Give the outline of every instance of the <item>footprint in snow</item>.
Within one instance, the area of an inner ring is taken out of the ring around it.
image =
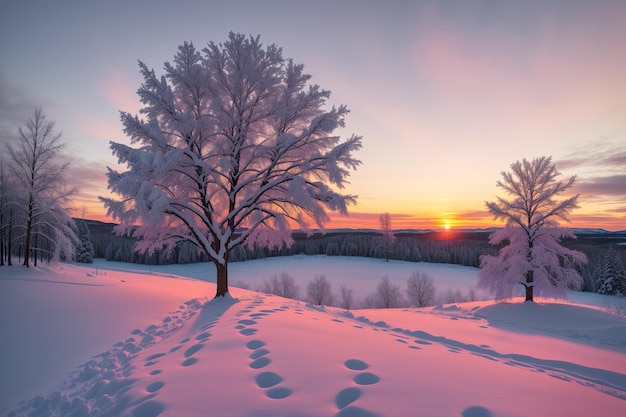
[[[343,409],[361,397],[362,392],[360,388],[350,387],[343,390],[338,393],[335,399],[335,403],[338,409]]]
[[[257,385],[261,388],[269,388],[273,387],[283,381],[283,378],[277,374],[273,372],[262,372],[256,377],[256,381]]]
[[[289,388],[277,386],[283,381],[282,377],[274,372],[264,371],[257,375],[255,380],[260,389],[261,388],[266,389],[265,393],[268,398],[273,399],[283,399],[289,397],[293,391]],[[252,361],[249,366],[253,369],[261,369],[267,367],[272,361],[266,356],[271,352],[264,348],[265,342],[256,339],[247,343],[246,347],[253,351],[249,356]]]
[[[166,354],[164,353],[158,353],[156,354],[150,355],[150,356],[146,358],[146,361],[144,365],[146,367],[151,366],[159,362],[156,359],[160,358]]]
[[[198,362],[198,359],[194,357],[190,357],[182,362],[181,365],[181,366],[186,367],[193,365]]]
[[[348,369],[353,370],[364,370],[368,368],[369,366],[364,362],[358,359],[348,359],[350,360],[346,360],[344,364]]]
[[[368,372],[362,372],[364,373],[357,374],[354,378],[354,382],[358,384],[359,385],[372,385],[379,382],[380,378],[376,375],[372,373]]]
[[[264,356],[258,359],[254,360],[250,365],[251,368],[256,369],[260,369],[265,367],[271,363],[270,359]]]
[[[335,405],[340,410],[334,417],[378,417],[378,415],[362,408],[352,405],[356,401],[362,396],[362,388],[348,387],[339,392],[335,398]],[[362,386],[375,384],[381,380],[378,376],[370,372],[361,372],[356,375],[353,380],[357,384]],[[369,368],[369,365],[363,361],[358,359],[349,359],[344,362],[344,366],[351,371],[363,371]]]
[[[164,382],[160,381],[149,384],[146,388],[146,391],[150,393],[154,393],[162,388],[165,384]]]
[[[196,344],[187,349],[184,353],[184,357],[187,358],[188,358],[192,356],[198,351],[204,347],[204,344],[200,343]]]
[[[253,352],[253,353],[249,355],[250,359],[255,360],[270,353],[270,351],[266,349],[258,349]]]
[[[290,389],[282,387],[278,387],[276,388],[272,388],[267,390],[266,393],[267,396],[272,399],[283,399],[288,397],[292,392]]]

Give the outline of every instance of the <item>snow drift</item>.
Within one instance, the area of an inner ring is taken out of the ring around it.
[[[471,416],[622,416],[626,410],[626,319],[603,312],[599,308],[569,303],[505,303],[479,302],[423,308],[342,311],[234,288],[230,298],[207,302],[205,296],[214,294],[215,284],[173,276],[111,271],[63,264],[57,268],[30,270],[19,267],[0,269],[0,291],[2,351],[0,358],[0,414],[14,416],[255,416]]]

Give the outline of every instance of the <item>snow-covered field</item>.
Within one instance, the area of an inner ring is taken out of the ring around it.
[[[267,258],[229,264],[229,280],[231,285],[236,286],[243,284],[248,288],[254,290],[271,277],[285,273],[294,279],[300,290],[301,297],[305,298],[307,284],[318,275],[324,275],[331,284],[331,291],[338,295],[342,284],[353,290],[354,300],[361,300],[374,291],[383,277],[389,278],[390,282],[405,290],[407,280],[413,272],[422,272],[428,274],[435,282],[440,293],[444,293],[449,289],[459,289],[463,294],[476,285],[478,269],[456,265],[393,261],[385,262],[379,259],[360,257],[338,257],[298,255],[294,256]],[[155,266],[108,262],[98,258],[92,267],[104,269],[115,269],[119,271],[135,271],[139,268],[147,273],[157,272],[162,274],[177,275],[215,282],[215,267],[209,263],[201,263],[185,265],[167,265]]]
[[[502,303],[483,301],[418,309],[358,310],[347,312],[337,308],[326,308],[232,287],[230,299],[211,301],[216,285],[184,276],[211,280],[213,271],[205,265],[168,266],[137,271],[138,266],[99,262],[85,266],[65,264],[40,268],[0,267],[0,415],[58,416],[283,416],[461,416],[466,417],[511,416],[626,416],[626,319],[604,312],[600,307],[611,298],[575,293],[574,302]],[[232,263],[231,282],[241,281],[253,288],[262,280],[285,271],[298,280],[302,292],[314,275],[326,275],[336,291],[342,283],[354,289],[357,299],[372,292],[383,275],[403,285],[414,270],[428,273],[440,289],[473,287],[477,270],[470,268],[353,258],[298,257]]]

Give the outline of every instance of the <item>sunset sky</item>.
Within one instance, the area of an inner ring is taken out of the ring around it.
[[[360,197],[349,218],[335,218],[327,227],[378,227],[378,214],[390,212],[393,228],[426,228],[495,226],[483,203],[504,195],[495,185],[502,171],[518,160],[551,155],[564,176],[578,175],[574,192],[580,194],[580,207],[571,218],[571,227],[597,227],[613,230],[626,230],[626,1],[158,1],[54,1],[4,0],[0,5],[0,142],[10,141],[37,105],[58,126],[73,162],[70,178],[80,190],[75,202],[75,216],[110,221],[96,196],[107,195],[105,169],[118,163],[108,148],[108,141],[126,142],[117,111],[137,112],[140,107],[135,93],[142,82],[136,61],[140,59],[161,75],[164,61],[171,61],[178,45],[191,40],[199,50],[209,41],[224,42],[231,31],[261,36],[263,43],[281,45],[284,56],[304,65],[313,82],[332,92],[328,105],[346,104],[351,111],[340,134],[346,139],[352,133],[363,136],[364,147],[357,155],[364,163],[351,177],[348,191]]]

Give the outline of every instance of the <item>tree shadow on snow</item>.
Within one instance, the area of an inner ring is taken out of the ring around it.
[[[502,302],[481,308],[474,315],[488,321],[491,327],[519,333],[547,336],[596,347],[622,352],[626,352],[626,319],[592,308],[555,302],[535,302],[513,303]]]
[[[201,309],[200,313],[193,324],[190,329],[192,333],[209,329],[215,325],[221,316],[232,306],[239,302],[239,299],[232,297],[228,292],[226,296],[215,298],[205,303]]]
[[[461,414],[462,417],[492,417],[493,415],[487,408],[480,406],[473,406],[466,408]]]

